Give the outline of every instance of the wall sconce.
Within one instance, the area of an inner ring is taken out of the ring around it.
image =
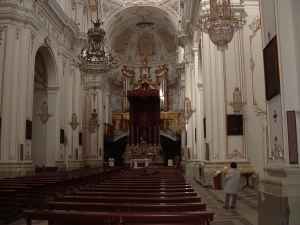
[[[71,126],[74,131],[80,123],[77,122],[77,117],[76,113],[73,113],[72,117],[72,121],[69,123]]]
[[[242,107],[246,104],[248,103],[246,102],[242,102],[241,92],[238,87],[235,87],[235,91],[233,93],[233,100],[232,102],[228,102],[228,106],[229,105],[233,107],[233,110],[234,114],[240,114],[242,110]]]
[[[100,120],[99,122],[97,116],[98,116],[98,112],[97,114],[96,109],[93,109],[93,112],[91,114],[91,118],[89,120],[87,128],[90,133],[93,133],[97,131],[101,123],[100,124]]]
[[[189,119],[195,111],[196,110],[192,110],[191,107],[191,102],[189,98],[190,97],[185,97],[184,103],[183,116],[186,120],[186,124],[188,123]]]
[[[43,101],[43,102],[41,106],[41,111],[40,113],[36,113],[36,115],[40,117],[41,122],[44,124],[47,122],[49,117],[53,115],[52,114],[48,114],[48,106],[46,101]]]

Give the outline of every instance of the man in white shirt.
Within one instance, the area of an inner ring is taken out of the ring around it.
[[[226,181],[226,184],[224,188],[224,192],[226,192],[225,205],[223,208],[228,209],[230,208],[229,205],[229,201],[231,194],[232,196],[232,200],[231,207],[232,209],[236,209],[237,193],[239,184],[240,176],[240,171],[235,168],[237,168],[237,164],[234,162],[232,162],[230,166],[231,166],[231,168],[227,173],[225,177]]]

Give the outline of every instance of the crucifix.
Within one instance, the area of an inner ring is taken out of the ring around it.
[[[276,110],[274,110],[273,119],[274,117],[275,123],[276,121],[277,115]]]
[[[268,33],[269,43],[270,41],[270,35],[271,35],[269,31]]]

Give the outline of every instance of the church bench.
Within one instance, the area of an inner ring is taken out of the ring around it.
[[[167,189],[178,188],[191,188],[191,186],[189,185],[152,185],[154,186],[148,185],[121,185],[111,185],[107,184],[103,183],[105,184],[95,185],[92,187],[95,188],[101,187],[108,188],[119,188],[120,186],[124,188],[133,189],[164,189],[169,188]]]
[[[82,191],[78,191],[73,194],[76,196],[94,196],[121,197],[166,197],[193,196],[197,196],[197,193],[195,192],[100,192]]]
[[[147,185],[153,186],[162,185],[189,185],[189,183],[187,182],[172,182],[156,181],[124,181],[125,182],[120,181],[116,182],[114,181],[110,181],[105,183],[108,185],[138,185],[136,186]]]
[[[124,212],[128,212],[132,213],[133,212],[172,212],[199,211],[206,211],[206,205],[207,204],[198,202],[196,203],[167,203],[169,204],[163,203],[159,203],[155,204],[151,203],[143,204],[145,203],[125,203],[123,209]]]
[[[195,196],[190,196],[170,197],[130,197],[132,198],[124,197],[112,197],[86,196],[64,196],[62,201],[69,202],[89,202],[110,203],[160,203],[184,203],[201,202],[201,197]]]
[[[47,220],[49,225],[53,224],[58,225],[84,225],[88,224],[90,225],[109,224],[113,225],[114,224],[116,225],[119,220],[115,213],[109,212],[87,212],[65,211],[52,211],[30,210],[24,210],[23,213],[27,225],[31,225],[32,224],[32,220]]]
[[[160,192],[194,192],[194,189],[192,188],[179,188],[165,189],[167,188],[161,189],[143,189],[125,188],[120,187],[116,188],[112,188],[98,187],[94,187],[90,188],[86,188],[85,191],[98,192],[153,192],[151,193]]]
[[[15,203],[16,190],[0,190],[0,221],[4,221],[7,224],[19,219],[18,214],[20,204]]]
[[[213,219],[214,213],[210,212],[185,212],[163,213],[117,213],[95,212],[86,212],[64,211],[46,211],[28,210],[24,210],[23,213],[27,225],[31,225],[33,220],[47,220],[49,225],[87,225],[85,224],[94,225],[98,224],[125,225],[133,224],[138,225],[161,224],[168,225],[186,225],[190,224],[209,225]]]
[[[130,186],[134,185],[135,186],[168,186],[166,185],[171,186],[186,185],[190,185],[189,184],[188,182],[180,182],[182,183],[176,182],[177,183],[163,182],[156,181],[150,182],[152,181],[148,182],[141,181],[137,182],[122,182],[118,181],[120,182],[106,182],[99,185],[117,185]]]
[[[124,206],[124,203],[102,203],[94,202],[96,203],[86,202],[56,202],[52,201],[54,202],[48,202],[46,203],[47,207],[47,209],[51,211],[54,210],[77,211],[81,211],[100,212],[121,212]]]
[[[170,212],[164,213],[166,212],[157,213],[159,212],[151,213],[153,212],[147,213],[118,213],[117,216],[120,217],[120,224],[127,225],[137,225],[162,224],[169,225],[182,224],[187,225],[191,223],[194,224],[205,225],[205,224],[209,225],[211,221],[213,221],[214,212],[208,212],[204,211],[202,212]]]
[[[181,203],[169,204],[159,203],[155,204],[151,203],[144,204],[144,203],[100,203],[78,202],[47,202],[46,204],[48,210],[60,210],[71,211],[69,210],[78,211],[88,211],[99,212],[97,211],[106,212],[130,212],[128,213],[135,212],[173,212],[194,211],[206,211],[206,203]]]

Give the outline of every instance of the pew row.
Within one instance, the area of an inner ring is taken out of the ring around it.
[[[182,203],[170,204],[160,203],[156,204],[150,203],[145,204],[143,203],[99,203],[77,202],[47,202],[46,204],[49,211],[55,210],[76,211],[104,212],[177,212],[192,211],[190,212],[197,211],[206,211],[206,203]]]
[[[201,202],[201,197],[195,196],[190,196],[170,197],[129,197],[131,198],[125,197],[109,197],[89,196],[64,196],[62,201],[69,202],[86,202],[113,203],[163,203],[184,203]]]
[[[194,224],[203,225],[209,225],[213,218],[214,213],[210,212],[170,212],[166,213],[162,212],[148,213],[145,212],[141,213],[123,213],[89,212],[61,211],[48,211],[28,210],[24,210],[23,212],[27,225],[31,225],[33,220],[47,220],[49,225],[94,225],[98,224],[125,225],[133,224],[138,225],[162,224],[167,225],[196,225]]]

